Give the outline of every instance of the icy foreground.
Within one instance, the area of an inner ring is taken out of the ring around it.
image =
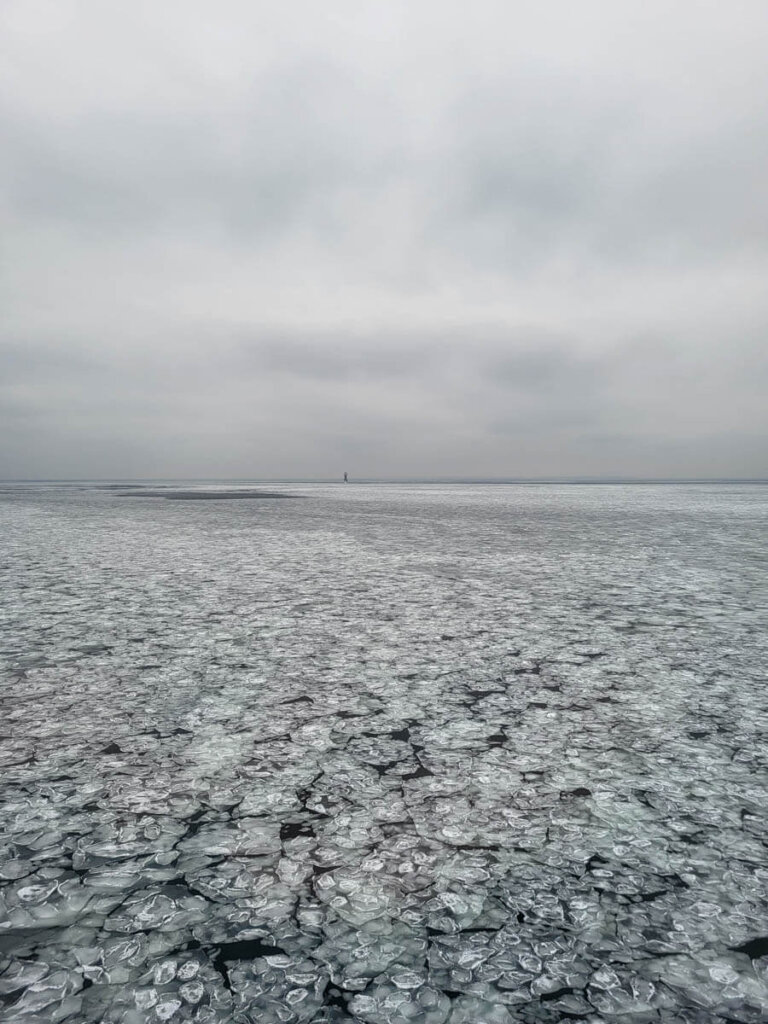
[[[768,1020],[767,714],[765,609],[768,487],[303,487],[297,500],[173,502],[84,487],[5,487],[0,494],[3,726],[1,834],[0,1015],[7,1022],[320,1022],[498,1024],[515,1021],[756,1022]]]

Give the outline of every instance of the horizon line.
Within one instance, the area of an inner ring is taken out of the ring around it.
[[[515,476],[422,476],[350,477],[349,484],[396,484],[409,483],[432,484],[539,484],[551,483],[566,484],[729,484],[768,484],[768,477],[707,477],[599,476],[595,475],[575,476],[562,476],[552,475],[535,477]],[[183,476],[127,477],[36,477],[32,478],[16,477],[0,478],[0,484],[22,484],[131,483],[165,482],[174,483],[250,483],[323,484],[344,483],[343,477],[277,477],[273,476],[253,477],[238,476],[224,477],[195,477]]]

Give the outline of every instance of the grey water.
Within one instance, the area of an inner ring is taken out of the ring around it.
[[[743,483],[343,484],[143,481],[140,493],[120,482],[0,484],[0,667],[2,694],[0,849],[0,1016],[14,1022],[209,1022],[500,1024],[515,1022],[759,1022],[768,1019],[767,586],[768,487]]]

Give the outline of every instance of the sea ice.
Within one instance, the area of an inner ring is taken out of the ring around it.
[[[768,492],[764,487],[307,486],[282,501],[168,501],[110,488],[37,486],[0,492],[4,801],[0,810],[0,990],[3,1019],[24,1024],[145,1024],[152,1020],[204,1024],[502,1024],[571,1021],[638,1024],[755,1024],[768,1019],[768,817],[765,811],[768,731],[765,544]]]

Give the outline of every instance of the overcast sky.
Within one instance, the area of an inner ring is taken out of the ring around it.
[[[497,476],[768,476],[768,4],[763,0],[324,0],[4,0],[0,9],[1,240],[0,477],[160,477]]]

